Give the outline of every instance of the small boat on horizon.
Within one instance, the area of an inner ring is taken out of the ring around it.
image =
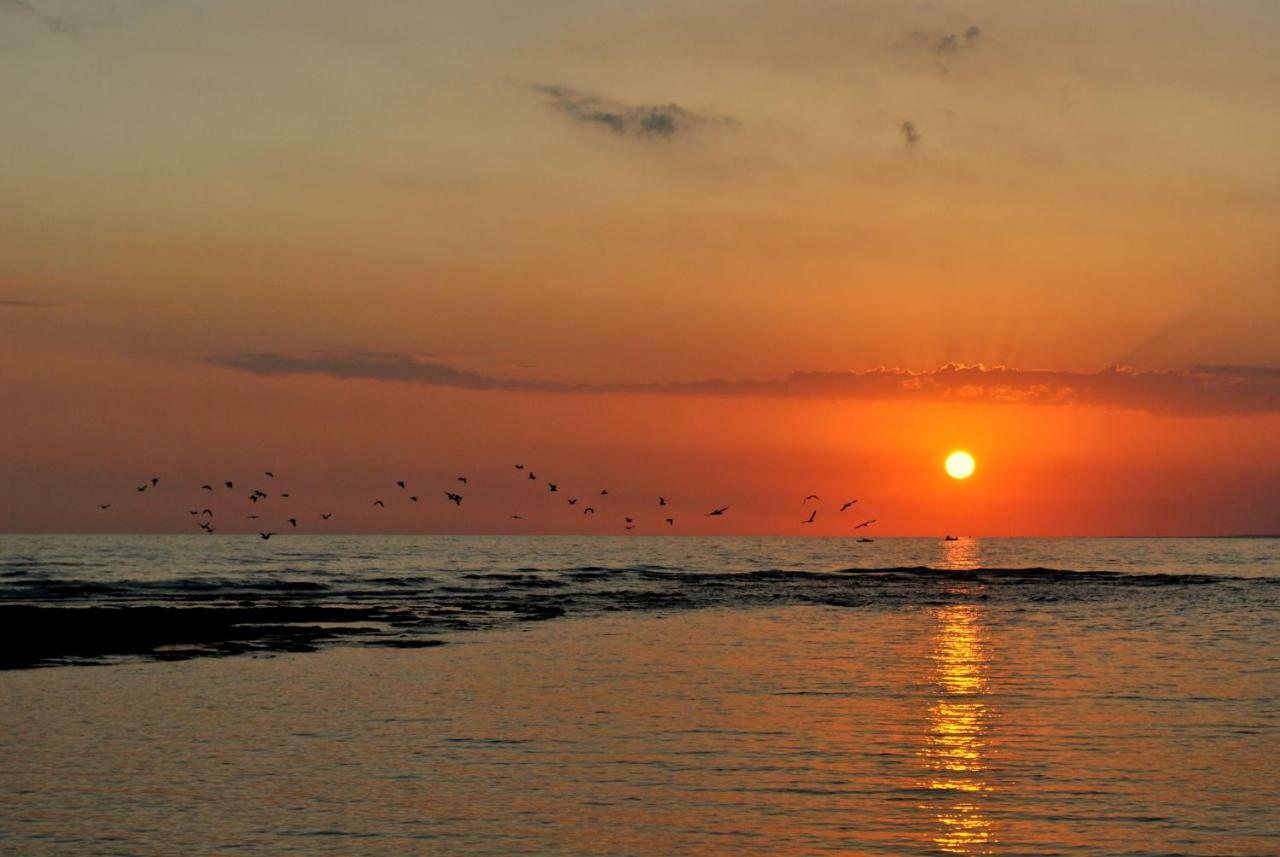
[[[950,542],[959,540],[959,537],[951,535],[947,535],[944,537],[944,541]]]

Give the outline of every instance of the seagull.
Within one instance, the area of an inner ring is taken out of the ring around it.
[[[530,471],[528,476],[529,480],[536,480],[536,474],[531,471]]]
[[[385,503],[380,499],[374,501],[372,505],[377,507],[381,507],[385,508]]]
[[[465,485],[468,484],[468,479],[464,476],[458,476],[455,480]]]
[[[800,523],[811,524],[815,522],[816,516],[816,509],[811,512],[811,513],[808,519]]]
[[[151,486],[154,487],[158,485],[159,479],[159,478],[152,477],[150,481]]]
[[[226,488],[230,489],[234,487],[233,482],[231,481],[225,481],[224,483]]]
[[[291,495],[288,493],[281,493],[279,496],[282,498],[287,498]]]
[[[600,496],[607,496],[608,494],[608,489],[604,489],[600,491]]]
[[[721,507],[714,509],[710,512],[705,514],[704,516],[723,516],[725,512],[729,509],[729,505],[725,507]]]
[[[409,499],[413,502],[417,503],[419,501],[419,497],[416,495],[411,495]]]
[[[204,484],[201,486],[201,490],[209,491],[213,491],[213,488],[211,484]]]
[[[635,528],[635,524],[629,524],[624,528],[627,530],[631,530]]]
[[[810,494],[805,497],[801,504],[806,503],[810,500],[820,500],[819,496],[815,494]]]
[[[274,478],[274,473],[270,471],[266,471],[265,470],[264,475],[269,478]]]
[[[277,533],[271,532],[263,532],[259,531],[259,535],[263,540],[267,540],[271,538],[271,537]]]
[[[667,505],[666,498],[662,496],[659,496],[659,501],[658,505],[661,506],[665,506]]]
[[[633,519],[630,517],[625,517],[625,522],[629,524],[633,523]]]
[[[201,511],[201,514],[205,516],[212,517],[214,513],[211,509],[206,508]]]
[[[451,492],[444,492],[447,499],[455,503],[459,507],[463,499],[463,496],[459,494]]]
[[[558,488],[557,483],[548,483],[549,491],[552,492],[557,492]]]
[[[107,503],[105,504],[99,504],[99,506],[98,506],[100,510],[105,510],[110,508],[112,504],[111,503]]]
[[[854,529],[864,528],[876,522],[876,519],[869,519],[857,525]]]
[[[209,523],[201,521],[203,522],[198,522],[200,527],[207,532],[212,532],[213,530],[212,526]]]
[[[194,516],[198,515],[200,514],[199,510],[189,510],[189,515]]]
[[[674,519],[669,517],[665,519],[665,521],[669,526],[673,526],[674,524]]]
[[[296,518],[288,518],[287,520],[295,529],[297,526],[297,522]]]
[[[595,514],[595,509],[589,506],[584,508],[583,514]]]
[[[331,518],[331,513],[321,513],[321,515],[320,515],[323,520],[327,520]]]
[[[144,483],[144,484],[137,487],[137,491],[140,492],[144,492],[146,491],[148,486]]]
[[[856,499],[847,502],[842,505],[839,511],[843,512],[850,508],[850,507],[858,502]]]
[[[405,489],[406,486],[405,481],[401,480],[397,480],[395,484],[401,489]]]
[[[515,464],[514,467],[518,470],[523,470],[525,466],[524,464]]]
[[[571,498],[567,501],[569,505],[576,505],[577,501],[577,498]]]

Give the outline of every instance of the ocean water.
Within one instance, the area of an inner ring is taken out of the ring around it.
[[[547,538],[1,536],[0,625],[7,671],[0,673],[0,852],[20,854],[934,854],[1260,855],[1280,853],[1280,540],[1042,540]]]

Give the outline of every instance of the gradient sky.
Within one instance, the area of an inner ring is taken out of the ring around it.
[[[1190,534],[1280,532],[1280,52],[1280,6],[1270,0],[1078,0],[1074,2],[523,2],[0,1],[0,530],[189,531],[199,483],[237,479],[235,498],[219,497],[224,531],[249,530],[242,493],[271,468],[293,497],[260,512],[269,520],[334,511],[327,531],[620,532],[624,513],[662,532],[656,495],[669,495],[682,532],[846,534],[854,520],[832,506],[853,497],[886,534]],[[513,471],[521,461],[574,497],[611,489],[606,514],[587,520]],[[965,484],[947,479],[941,460],[954,447],[973,451],[980,470]],[[472,478],[462,510],[441,498],[460,472]],[[824,496],[817,525],[801,526],[801,497]],[[424,498],[413,506],[395,495],[401,477]],[[139,495],[134,486],[155,474],[163,489]],[[730,503],[724,520],[700,515]]]

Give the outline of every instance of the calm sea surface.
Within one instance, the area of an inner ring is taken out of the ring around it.
[[[1280,540],[1020,540],[585,538],[0,536],[0,618],[5,670],[0,680],[0,854],[941,854],[1280,855]]]

